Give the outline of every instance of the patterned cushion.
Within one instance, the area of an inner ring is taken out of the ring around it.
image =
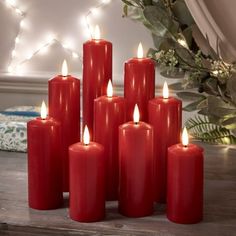
[[[33,115],[34,113],[39,111],[39,107],[26,106],[23,106],[19,107],[13,107],[6,109],[8,113],[4,114],[0,114],[0,150],[11,151],[26,152],[27,150],[27,122],[30,120],[36,118],[30,115],[30,111]],[[23,112],[29,112],[29,114],[28,114],[24,116],[16,115],[17,113],[18,111],[18,114],[23,114]],[[12,112],[16,112],[16,114],[12,115],[11,111]],[[9,114],[11,115],[6,115]]]

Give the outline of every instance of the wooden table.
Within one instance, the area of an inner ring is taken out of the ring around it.
[[[22,235],[26,236],[31,235],[146,235],[169,236],[180,235],[178,236],[200,235],[225,236],[236,235],[236,149],[220,146],[213,146],[200,144],[205,147],[205,202],[204,221],[198,224],[190,225],[180,225],[168,221],[165,215],[165,205],[157,205],[154,216],[136,219],[123,217],[117,213],[117,202],[111,202],[107,203],[107,217],[105,221],[96,223],[80,223],[72,221],[68,217],[68,195],[65,201],[65,205],[62,209],[47,211],[40,211],[29,209],[27,203],[27,189],[26,154],[18,153],[14,153],[0,152],[0,235]]]

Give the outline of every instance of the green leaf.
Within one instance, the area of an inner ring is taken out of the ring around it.
[[[174,37],[175,33],[176,35],[178,31],[178,24],[171,19],[167,12],[163,9],[156,6],[146,6],[143,12],[145,19],[149,22],[152,27],[152,32],[158,36],[167,37]]]
[[[178,92],[177,95],[178,97],[184,100],[189,101],[201,100],[206,98],[205,96],[197,93],[189,92]]]
[[[189,27],[184,30],[183,31],[183,35],[189,47],[190,48],[191,48],[192,42],[192,38],[193,40],[192,35],[192,29],[193,28]]]
[[[129,6],[140,7],[142,6],[141,1],[137,0],[122,0],[123,3]]]
[[[198,106],[202,101],[203,100],[199,100],[197,101],[196,101],[187,105],[182,109],[185,111],[190,112],[194,111],[199,110]]]
[[[152,5],[152,0],[143,0],[144,6]]]
[[[150,48],[147,53],[147,56],[154,59],[155,60],[156,59],[155,54],[159,52],[155,49],[151,48]]]
[[[231,76],[228,80],[227,85],[227,89],[233,102],[236,103],[236,75]]]
[[[126,17],[128,16],[128,5],[124,5],[123,8],[123,16]]]
[[[161,43],[165,40],[165,38],[158,36],[154,34],[152,34],[153,41],[155,48],[157,48],[159,51]]]
[[[207,142],[213,144],[236,144],[236,137],[227,129],[211,122],[207,116],[197,116],[193,118],[190,118],[185,124],[191,135],[195,138],[204,142]]]
[[[190,26],[191,25],[195,22],[194,21],[192,17],[190,12],[189,12],[188,8],[185,3],[185,2],[181,0],[176,0],[178,1],[175,1],[172,7],[172,10],[175,16],[181,24]]]
[[[183,47],[178,47],[180,48],[176,48],[175,51],[180,60],[179,59],[180,64],[182,60],[183,65],[184,64],[188,63],[187,64],[194,67],[195,65],[195,61],[193,56],[189,51],[188,49]]]
[[[184,74],[184,72],[178,68],[174,67],[160,67],[161,71],[160,73],[163,77],[171,79],[178,79],[183,78]]]
[[[220,97],[212,96],[208,96],[207,99],[207,103],[209,115],[212,115],[217,117],[221,117],[226,115],[231,114],[235,112],[236,107],[231,105],[230,104],[223,101]]]
[[[232,129],[236,129],[236,117],[231,117],[233,118],[230,118],[226,120],[221,123],[222,125],[223,126],[228,129],[231,130]]]
[[[169,89],[176,90],[183,90],[183,87],[181,82],[176,82],[178,83],[174,83],[169,85]]]

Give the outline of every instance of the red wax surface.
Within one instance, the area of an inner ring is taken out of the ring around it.
[[[94,102],[94,141],[98,142],[104,146],[106,162],[106,200],[118,200],[118,181],[119,169],[118,167],[119,163],[118,148],[118,129],[121,124],[125,123],[126,119],[125,113],[126,111],[125,103],[125,99],[120,97],[115,96],[111,97],[104,96],[97,98]]]
[[[119,179],[119,209],[120,213],[126,216],[131,217],[142,217],[150,215],[153,213],[153,205],[154,201],[153,190],[153,128],[148,124],[143,122],[139,122],[136,124],[133,122],[129,122],[119,127],[119,166],[120,170]]]
[[[167,181],[167,215],[168,219],[174,222],[178,223],[187,224],[196,223],[202,220],[203,216],[203,149],[193,144],[189,144],[186,148],[181,144],[177,144],[168,148],[168,162],[167,166],[168,170]]]
[[[42,119],[37,117],[36,119],[28,122],[27,125],[28,147],[28,199],[29,207],[40,210],[45,210],[58,208],[62,205],[63,201],[62,182],[62,163],[60,150],[61,140],[61,128],[59,122],[58,122],[51,118]]]
[[[83,222],[93,222],[102,220],[105,216],[105,163],[104,150],[103,146],[92,141],[89,145],[85,145],[82,143],[77,143],[70,146],[69,148],[70,180],[70,206],[69,210],[70,216],[73,220]]]
[[[50,116],[60,121],[62,128],[62,144],[59,148],[62,154],[63,166],[63,191],[65,192],[69,191],[69,175],[68,147],[72,144],[77,143],[80,139],[80,80],[71,76],[57,76],[49,81],[49,116]]]
[[[91,137],[93,140],[93,126],[94,104],[94,99],[101,96],[106,94],[106,90],[107,86],[109,80],[112,80],[112,45],[110,42],[100,39],[102,40],[91,40],[84,43],[83,48],[83,128],[86,124],[90,132]]]
[[[133,113],[136,102],[139,108],[140,114],[140,120],[143,121],[148,122],[148,101],[153,98],[154,98],[155,94],[155,64],[151,59],[147,58],[143,58],[139,59],[137,58],[133,58],[126,62],[125,64],[124,87],[124,95],[126,99],[127,103],[127,120],[133,120]]]
[[[182,102],[179,100],[172,97],[165,99],[162,97],[157,97],[157,98],[150,100],[148,105],[149,117],[149,122],[154,128],[154,177],[154,181],[155,201],[161,203],[166,203],[166,194],[167,156],[167,150],[169,146],[179,143],[180,141],[182,122]]]

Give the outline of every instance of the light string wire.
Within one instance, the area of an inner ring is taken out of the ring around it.
[[[73,50],[67,45],[65,44],[60,40],[55,37],[54,37],[50,39],[39,47],[34,50],[31,54],[13,66],[13,61],[16,56],[16,49],[23,31],[24,25],[24,21],[26,17],[26,12],[24,12],[17,6],[15,4],[14,0],[4,0],[6,5],[12,9],[17,15],[21,17],[21,19],[19,22],[19,28],[16,36],[14,42],[13,48],[11,52],[11,55],[7,68],[8,73],[15,73],[19,72],[20,67],[31,60],[33,58],[41,52],[52,46],[52,45],[56,43],[59,45],[68,53],[74,58],[79,58],[82,62],[82,54],[77,52]],[[95,6],[86,12],[85,17],[84,16],[86,26],[88,31],[90,32],[90,37],[93,38],[92,32],[92,28],[89,22],[89,17],[91,17],[91,15],[96,15],[98,10],[104,7],[109,3],[112,1],[110,0],[102,0]]]

